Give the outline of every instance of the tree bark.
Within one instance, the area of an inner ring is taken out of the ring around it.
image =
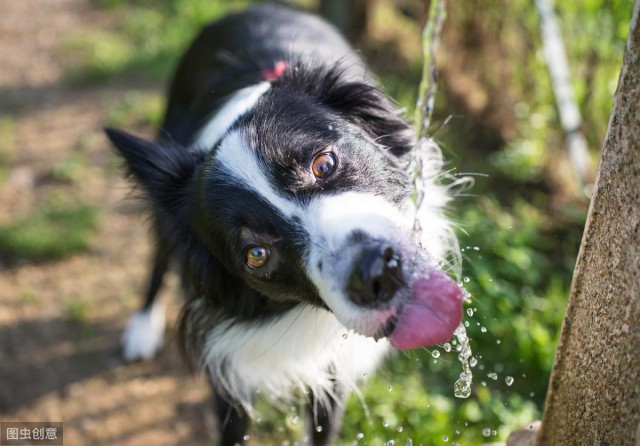
[[[639,18],[640,0],[636,0],[620,76],[591,204],[578,259],[549,388],[541,427],[535,445],[640,445],[640,35]]]

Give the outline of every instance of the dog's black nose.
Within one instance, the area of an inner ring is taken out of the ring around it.
[[[403,284],[401,259],[389,245],[376,245],[364,247],[359,258],[355,263],[347,284],[347,289],[350,299],[358,305],[367,306],[374,306],[389,301]]]

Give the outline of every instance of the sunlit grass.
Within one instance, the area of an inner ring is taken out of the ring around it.
[[[14,119],[8,116],[0,117],[0,183],[5,179],[7,172],[8,166],[14,157],[15,153],[15,123]]]
[[[159,126],[161,122],[164,104],[164,101],[160,93],[131,92],[125,95],[122,101],[121,101],[110,110],[107,119],[107,125],[115,127]]]
[[[178,58],[203,25],[226,13],[240,9],[251,2],[242,0],[227,1],[221,0],[172,0],[164,2],[145,1],[125,2],[118,0],[97,0],[96,4],[114,13],[121,13],[122,20],[110,31],[85,29],[76,32],[68,38],[60,50],[71,60],[65,76],[68,83],[75,85],[101,83],[121,77],[128,79],[166,81],[174,68]]]
[[[70,204],[60,201],[53,201],[43,205],[35,210],[29,217],[0,226],[0,256],[9,262],[40,261],[60,259],[85,250],[89,248],[92,235],[96,232],[98,225],[98,214],[95,208],[80,204]]]

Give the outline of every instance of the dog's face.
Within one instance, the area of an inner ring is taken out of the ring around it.
[[[304,302],[330,309],[346,327],[364,335],[376,337],[391,336],[392,343],[401,349],[446,341],[460,321],[461,303],[459,287],[435,269],[428,252],[418,248],[411,234],[413,214],[410,202],[410,177],[402,167],[412,143],[408,126],[396,117],[383,97],[370,87],[350,82],[317,86],[317,91],[301,91],[293,79],[272,84],[250,110],[234,121],[212,147],[199,147],[202,141],[196,140],[191,150],[168,144],[153,145],[120,133],[110,132],[111,138],[164,217],[172,221],[174,244],[186,244],[184,255],[196,255],[191,250],[211,255],[212,261],[201,261],[201,275],[214,274],[206,268],[222,268],[229,279],[247,285],[231,290],[212,286],[220,301],[246,299],[279,302]],[[210,289],[199,289],[198,293],[210,293]]]

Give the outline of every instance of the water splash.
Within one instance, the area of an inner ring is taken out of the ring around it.
[[[467,398],[471,395],[472,373],[469,361],[472,356],[472,352],[469,343],[469,339],[464,325],[460,324],[454,332],[457,341],[457,345],[461,347],[459,351],[458,358],[462,366],[462,371],[460,374],[460,378],[454,383],[454,395],[459,398]]]

